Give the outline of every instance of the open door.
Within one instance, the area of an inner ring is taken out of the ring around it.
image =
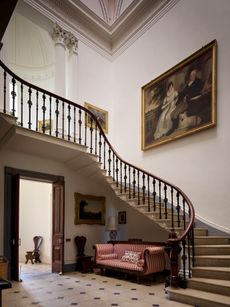
[[[10,243],[11,247],[10,249],[11,251],[11,270],[10,275],[12,280],[19,281],[19,217],[19,203],[20,183],[20,176],[17,174],[12,177],[12,189],[13,193],[12,194],[12,201],[13,207],[12,209],[13,213],[11,216],[11,224],[12,238]]]
[[[64,181],[59,181],[54,183],[53,184],[53,218],[52,241],[52,272],[57,273],[63,273],[64,259]]]

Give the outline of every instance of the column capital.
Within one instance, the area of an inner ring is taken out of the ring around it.
[[[56,44],[60,44],[64,46],[65,48],[66,46],[66,41],[68,38],[68,32],[63,29],[56,23],[55,22],[53,29],[52,37],[55,43]]]
[[[68,34],[67,45],[68,49],[73,52],[73,53],[78,54],[78,40],[73,34],[69,32]]]

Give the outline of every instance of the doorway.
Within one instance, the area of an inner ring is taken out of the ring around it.
[[[19,211],[20,189],[20,179],[34,180],[42,182],[47,182],[52,184],[52,221],[51,225],[52,230],[51,239],[52,243],[51,256],[51,265],[53,273],[62,273],[64,264],[64,177],[31,171],[5,167],[5,185],[4,193],[5,197],[4,214],[4,253],[9,261],[9,274],[8,278],[11,280],[20,280],[19,273],[19,247],[20,243],[19,236],[19,217],[20,209]],[[30,220],[30,217],[26,218]]]
[[[19,279],[22,280],[26,278],[32,278],[36,275],[47,273],[51,273],[52,257],[52,183],[41,181],[20,178],[19,187],[20,191],[19,192]],[[34,258],[34,252],[35,246],[33,238],[40,236],[37,258]]]

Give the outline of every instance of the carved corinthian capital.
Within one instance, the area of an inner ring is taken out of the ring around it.
[[[69,50],[76,54],[78,53],[78,40],[73,34],[69,32],[68,35],[67,46]]]
[[[63,29],[56,23],[55,22],[53,30],[52,37],[55,42],[55,44],[60,44],[64,46],[64,47],[66,46],[66,42],[68,39],[68,32]]]

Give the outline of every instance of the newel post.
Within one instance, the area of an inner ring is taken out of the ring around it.
[[[181,251],[181,247],[179,242],[177,241],[171,241],[169,240],[165,248],[170,260],[170,275],[166,280],[166,287],[171,286],[169,287],[175,288],[179,287],[179,280],[180,282],[179,273],[179,255]],[[169,239],[175,239],[178,237],[177,236],[174,230],[172,229],[169,235]]]

